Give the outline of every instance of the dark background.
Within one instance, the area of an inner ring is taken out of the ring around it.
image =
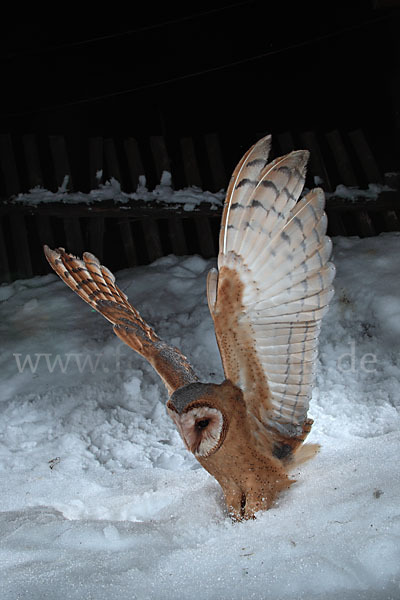
[[[8,201],[16,194],[38,185],[56,192],[68,173],[68,190],[87,192],[96,185],[95,172],[102,171],[103,183],[115,175],[126,192],[135,191],[139,175],[145,173],[149,190],[159,183],[162,170],[171,170],[175,189],[194,183],[213,192],[225,187],[232,169],[247,148],[266,133],[273,133],[272,157],[306,145],[312,153],[306,186],[314,186],[314,174],[321,175],[326,191],[334,191],[338,183],[365,188],[372,182],[384,182],[383,173],[399,171],[400,111],[399,0],[269,2],[261,0],[226,0],[185,3],[130,3],[125,13],[117,3],[94,7],[88,17],[68,5],[58,3],[53,9],[15,5],[14,18],[2,16],[0,43],[1,89],[0,106],[0,282],[49,272],[42,250],[43,243],[65,247],[75,255],[89,249],[113,270],[151,262],[162,255],[198,253],[206,257],[216,256],[220,214],[203,205],[198,212],[163,211],[162,206],[133,201],[127,212],[111,201],[91,206],[58,203],[33,206]],[[383,192],[375,203],[328,202],[329,235],[374,235],[384,231],[400,230],[397,192]],[[364,142],[355,144],[354,132]]]
[[[52,11],[22,10],[20,16],[6,21],[1,40],[2,95],[0,117],[0,132],[15,134],[38,133],[63,134],[79,154],[79,145],[90,136],[137,137],[162,134],[168,138],[212,132],[225,132],[228,170],[251,142],[267,132],[349,130],[363,128],[383,170],[397,170],[400,85],[399,66],[398,2],[267,2],[260,0],[233,2],[227,0],[216,5],[212,2],[168,3],[156,8],[153,3],[130,5],[130,12],[122,13],[118,6],[106,5],[106,13],[96,8],[89,17],[67,13],[67,5],[57,5]]]

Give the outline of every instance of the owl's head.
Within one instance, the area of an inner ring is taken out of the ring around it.
[[[168,412],[175,423],[182,438],[187,448],[198,458],[205,458],[216,452],[223,443],[229,427],[228,410],[224,404],[227,394],[227,381],[220,385],[216,384],[193,383],[183,387],[174,392],[169,399],[167,405]],[[229,382],[230,387],[235,387]]]

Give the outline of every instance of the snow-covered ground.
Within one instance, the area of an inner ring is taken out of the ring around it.
[[[322,329],[318,378],[309,415],[316,421],[309,441],[322,443],[321,452],[296,475],[297,483],[279,499],[277,506],[252,521],[234,525],[226,515],[220,487],[187,452],[164,408],[166,391],[149,365],[114,336],[110,325],[69,290],[54,274],[0,286],[1,377],[0,392],[0,600],[39,600],[228,599],[400,599],[400,433],[400,275],[399,270],[400,234],[392,233],[369,239],[343,238],[334,239],[334,259],[337,267],[336,294]],[[197,257],[178,258],[169,256],[149,266],[119,272],[118,281],[131,300],[162,337],[180,347],[191,360],[204,381],[221,381],[222,370],[205,297],[205,276],[213,262]]]

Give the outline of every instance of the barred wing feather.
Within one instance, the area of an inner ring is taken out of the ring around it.
[[[221,226],[218,271],[211,270],[208,280],[208,299],[226,377],[243,390],[248,409],[267,427],[285,437],[293,437],[301,433],[306,418],[313,382],[321,320],[333,295],[332,282],[336,271],[330,261],[331,241],[326,235],[327,220],[324,210],[324,193],[317,187],[298,202],[304,183],[308,151],[295,151],[266,165],[270,139],[265,137],[248,151],[236,168],[226,197]]]
[[[128,302],[128,298],[116,285],[114,276],[92,253],[84,252],[82,260],[68,253],[62,248],[53,250],[44,245],[45,256],[52,268],[67,285],[86,302],[113,324],[113,330],[118,337],[134,350],[147,359],[160,376],[170,394],[182,386],[199,381],[186,357],[176,348],[165,343],[144,320],[136,309]]]

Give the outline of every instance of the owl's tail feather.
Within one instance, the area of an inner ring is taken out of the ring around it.
[[[129,346],[148,360],[159,374],[170,393],[183,386],[198,380],[186,357],[176,348],[165,343],[143,319],[138,312],[128,301],[127,297],[116,285],[114,276],[107,267],[101,265],[98,259],[92,253],[84,252],[82,260],[68,253],[62,247],[52,251],[48,246],[44,246],[44,253],[50,265],[63,281],[86,302],[113,324],[113,328],[116,335]]]
[[[320,444],[312,444],[308,443],[299,447],[296,451],[292,459],[288,464],[290,471],[294,468],[296,468],[300,465],[315,457],[315,455],[319,452],[320,448]]]

